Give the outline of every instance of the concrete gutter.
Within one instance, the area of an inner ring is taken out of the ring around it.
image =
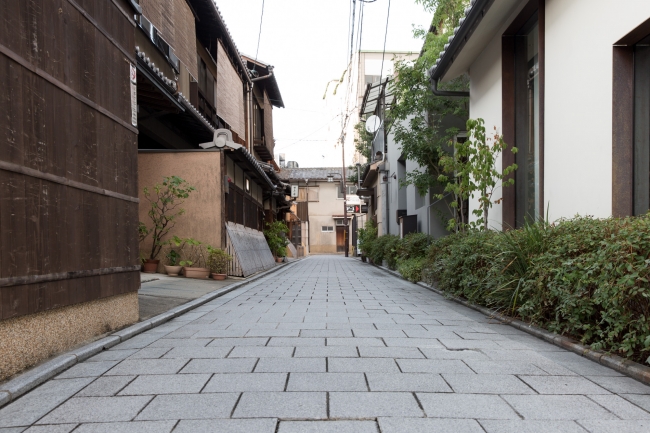
[[[123,329],[93,342],[60,355],[37,366],[0,385],[0,407],[9,403],[43,383],[76,364],[84,361],[97,354],[150,329],[151,329],[250,283],[282,269],[286,270],[307,256],[250,277],[244,281],[237,282],[188,302],[156,316]]]
[[[417,285],[429,290],[474,310],[478,311],[491,318],[494,318],[502,322],[552,344],[565,349],[631,377],[645,384],[650,385],[650,367],[640,364],[618,356],[601,351],[594,350],[573,339],[550,332],[535,326],[510,317],[505,316],[489,308],[473,304],[464,299],[450,295],[434,287],[430,286],[423,282],[418,282]],[[376,267],[398,278],[405,279],[402,275],[385,267],[373,264]]]

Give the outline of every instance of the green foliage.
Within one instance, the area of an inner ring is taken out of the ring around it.
[[[640,217],[599,219],[580,217],[551,224],[543,220],[527,223],[523,228],[502,233],[491,231],[473,231],[455,234],[434,242],[429,249],[423,274],[426,281],[449,293],[466,298],[472,302],[492,307],[560,334],[571,336],[596,349],[611,351],[639,362],[645,361],[650,354],[650,266],[650,215]]]
[[[358,231],[359,247],[363,256],[368,256],[368,252],[372,247],[372,243],[377,237],[377,229],[376,225],[373,220],[368,219],[365,223],[364,228],[360,228]]]
[[[175,237],[176,240],[181,239],[180,249],[183,260],[179,261],[179,265],[187,267],[195,267],[206,268],[206,248],[208,247],[198,240],[191,238],[186,238],[182,239]]]
[[[286,257],[286,247],[289,242],[285,235],[289,232],[289,230],[286,224],[282,221],[276,221],[272,223],[266,223],[266,228],[264,231],[264,235],[271,251],[276,257]]]
[[[207,246],[207,266],[210,270],[211,273],[222,274],[226,274],[228,270],[228,266],[232,259],[232,257],[224,251],[220,249]]]
[[[362,174],[371,160],[372,143],[373,135],[365,130],[365,122],[361,121],[354,126],[356,132],[354,140],[355,150],[364,158],[365,162],[360,165],[359,172]],[[348,167],[348,181],[356,184],[358,182],[357,169],[353,164]]]
[[[462,297],[473,303],[487,306],[560,334],[570,336],[595,349],[610,351],[633,360],[650,364],[650,239],[650,214],[638,217],[598,219],[590,217],[577,217],[552,224],[542,219],[527,222],[522,228],[505,232],[473,229],[434,240],[423,234],[411,234],[400,240],[394,236],[368,237],[364,242],[364,253],[379,265],[385,260],[413,283],[422,280],[450,294]],[[365,230],[374,228],[371,224]]]
[[[174,176],[169,177],[164,177],[162,183],[154,185],[151,189],[144,187],[144,196],[150,203],[148,215],[151,220],[153,227],[149,229],[143,224],[140,225],[139,232],[142,240],[151,232],[153,240],[149,259],[154,259],[158,256],[163,246],[163,239],[175,225],[178,218],[185,213],[184,209],[180,207],[195,189],[194,187],[180,177]],[[143,227],[148,231],[142,238]]]
[[[421,257],[417,257],[415,258],[411,258],[399,261],[397,269],[400,274],[409,281],[416,283],[422,280],[422,272],[425,259]]]
[[[439,158],[443,174],[439,175],[438,180],[444,187],[444,193],[435,195],[439,200],[449,194],[453,197],[450,205],[454,210],[453,217],[449,221],[447,229],[452,232],[465,231],[467,227],[481,228],[487,231],[489,210],[495,203],[499,203],[501,199],[493,201],[492,196],[496,188],[514,185],[514,179],[502,180],[518,168],[516,163],[497,171],[496,164],[499,156],[507,147],[501,136],[495,131],[493,137],[487,137],[483,119],[479,118],[475,120],[470,118],[467,122],[468,140],[454,143],[454,151]],[[462,207],[465,200],[478,194],[479,207],[471,212],[477,217],[476,221],[470,224],[464,220],[465,211]],[[517,149],[512,146],[511,151],[516,154]]]
[[[409,172],[402,183],[414,185],[422,195],[432,188],[439,186],[438,177],[442,174],[439,162],[440,158],[448,152],[452,140],[459,130],[452,128],[444,129],[441,122],[451,116],[466,119],[469,113],[468,98],[457,98],[439,97],[432,94],[428,71],[435,62],[464,13],[469,0],[416,0],[430,12],[435,11],[433,19],[433,32],[415,30],[415,36],[424,38],[424,44],[421,56],[416,61],[397,61],[395,68],[396,79],[392,83],[396,101],[389,113],[389,121],[404,158],[418,163],[423,169]],[[467,77],[463,76],[441,86],[447,90],[468,90],[469,82]]]

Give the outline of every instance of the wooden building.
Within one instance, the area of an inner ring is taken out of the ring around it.
[[[0,104],[0,380],[99,334],[130,324],[138,320],[137,291],[140,283],[137,239],[138,209],[136,107],[132,98],[132,81],[136,58],[134,50],[136,25],[134,18],[141,8],[130,0],[95,1],[55,1],[33,2],[11,0],[0,2]]]
[[[178,221],[172,234],[181,237],[191,237],[214,247],[227,249],[235,258],[228,274],[243,276],[274,266],[274,261],[262,233],[265,221],[272,221],[288,209],[284,188],[273,167],[272,106],[283,107],[282,100],[271,65],[242,58],[215,3],[211,0],[140,0],[143,11],[136,30],[136,50],[138,54],[138,122],[140,131],[138,160],[140,189],[159,183],[165,176],[179,176],[195,187],[197,191],[183,204],[187,212]],[[213,148],[203,149],[200,144],[212,142],[216,130],[226,130],[232,136],[232,144],[221,149]],[[140,219],[146,223],[148,208],[143,200],[140,207]],[[149,251],[150,239],[141,248]],[[158,271],[164,271],[162,261]]]

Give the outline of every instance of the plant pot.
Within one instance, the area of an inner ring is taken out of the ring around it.
[[[224,274],[212,273],[212,278],[215,280],[224,280],[227,278],[227,274]]]
[[[178,276],[182,269],[182,266],[170,266],[166,265],[164,266],[166,273],[170,276]]]
[[[207,279],[210,273],[209,269],[207,268],[189,267],[184,267],[184,273],[187,278],[203,279]]]
[[[362,262],[364,262],[365,264],[366,260],[366,256],[363,256],[362,254],[361,258]]]
[[[281,257],[276,257],[276,261],[277,263],[281,263],[283,262],[283,258]]]
[[[158,268],[159,260],[156,260],[146,259],[143,264],[142,267],[144,273],[156,273]]]

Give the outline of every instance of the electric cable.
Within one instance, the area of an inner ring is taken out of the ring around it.
[[[385,35],[383,50],[382,56],[382,60],[380,78],[380,82],[381,82],[383,78],[383,74],[384,60],[386,49],[387,34],[389,21],[390,11],[391,0],[388,0],[388,8],[386,24]]]
[[[263,20],[264,10],[265,0],[262,0],[262,8],[261,13],[259,30],[258,35],[258,40],[255,58],[255,63],[253,67],[254,72],[257,65],[257,62],[258,56],[261,37],[262,26]]]

